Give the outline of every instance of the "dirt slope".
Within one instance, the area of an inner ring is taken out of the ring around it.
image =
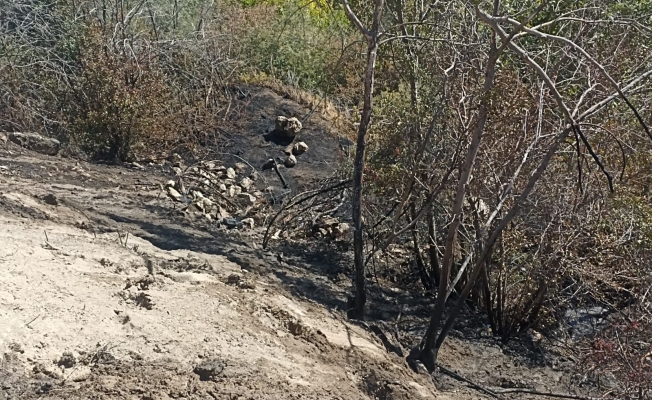
[[[139,238],[132,238],[127,246],[138,246],[138,252],[120,245],[113,234],[94,235],[77,228],[47,221],[29,221],[3,216],[0,221],[5,228],[0,236],[3,245],[0,279],[3,283],[0,337],[7,362],[19,373],[36,373],[38,387],[9,384],[9,395],[28,394],[30,390],[42,389],[44,383],[52,383],[51,396],[87,396],[91,393],[102,393],[108,398],[143,394],[153,398],[200,397],[209,392],[223,399],[235,394],[258,398],[295,398],[287,393],[296,393],[296,398],[367,398],[361,385],[375,370],[395,374],[400,371],[376,344],[360,331],[313,305],[292,300],[271,285],[247,274],[224,257],[189,251],[164,251]],[[190,370],[204,361],[217,361],[222,369],[216,382],[200,382]],[[414,387],[395,389],[401,391],[421,391],[426,399],[429,391],[414,382]],[[67,351],[74,357],[69,366],[57,366]],[[145,259],[154,263],[154,274],[149,274]],[[240,276],[242,281],[236,282],[233,276]]]
[[[3,356],[0,372],[0,398],[119,398],[130,399],[203,398],[304,398],[308,399],[435,398],[429,379],[412,374],[398,358],[388,355],[377,339],[318,304],[292,296],[273,273],[274,253],[253,255],[254,242],[195,227],[171,208],[171,203],[147,182],[158,183],[166,178],[159,172],[131,171],[120,167],[98,166],[32,154],[10,145],[0,150],[0,244],[0,352]]]
[[[266,251],[260,249],[261,228],[229,231],[206,219],[181,212],[160,190],[158,185],[173,177],[171,170],[152,163],[143,169],[91,164],[59,157],[46,157],[0,141],[0,235],[0,399],[206,399],[477,399],[486,397],[474,389],[441,374],[433,378],[411,372],[401,357],[387,352],[381,341],[366,327],[345,321],[342,311],[350,284],[346,275],[346,259],[335,253],[317,253],[305,247],[280,247]],[[492,339],[469,340],[455,333],[442,349],[441,362],[481,384],[494,387],[524,387],[561,392],[571,391],[569,375],[562,368],[534,367]],[[401,314],[403,349],[408,348],[422,333],[430,307],[429,299],[415,300],[394,291],[372,296],[370,315],[390,316],[386,320],[399,320],[394,314]],[[304,168],[287,172],[293,187],[300,187],[304,178],[332,172],[337,149],[318,127],[310,130],[315,144],[323,140],[332,150],[306,158]],[[252,164],[282,150],[251,139],[240,155]],[[246,107],[277,107],[267,103],[281,100],[264,97],[258,106],[249,102]],[[383,309],[377,300],[386,299],[393,309]],[[276,178],[271,171],[266,171],[268,182]],[[465,330],[465,320],[456,329]],[[526,398],[522,393],[510,398]]]

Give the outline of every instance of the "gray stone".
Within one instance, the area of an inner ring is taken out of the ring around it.
[[[244,174],[246,171],[247,165],[243,163],[236,163],[234,167],[236,173],[239,174]]]
[[[92,376],[92,371],[90,367],[86,366],[79,366],[73,370],[67,375],[66,379],[75,382],[82,382],[87,380]]]
[[[9,140],[27,149],[51,156],[56,155],[60,149],[60,142],[55,139],[44,137],[36,133],[30,133],[12,132],[7,135]]]
[[[246,218],[242,220],[243,225],[247,226],[249,229],[253,229],[255,226],[255,221],[252,219],[254,218]]]
[[[227,168],[226,173],[227,178],[231,179],[235,179],[236,177],[236,173],[234,169],[232,168]]]
[[[297,135],[302,128],[301,122],[295,117],[289,118],[282,116],[278,116],[276,119],[275,131],[276,135],[283,138],[292,139]]]
[[[198,208],[205,213],[209,213],[212,209],[214,204],[210,199],[206,198],[200,198],[195,204],[197,208]]]
[[[296,157],[293,155],[291,155],[287,157],[287,158],[284,162],[284,166],[287,168],[293,168],[297,163]]]
[[[240,185],[244,191],[248,191],[250,189],[254,182],[249,178],[245,177],[240,181]]]
[[[167,190],[168,197],[169,197],[175,201],[182,202],[184,202],[183,196],[176,190],[172,187],[168,187]]]
[[[242,193],[242,189],[241,187],[237,185],[234,185],[228,188],[228,195],[231,197],[235,197],[241,194]]]
[[[223,171],[225,168],[217,161],[211,160],[213,161],[206,161],[202,163],[203,167],[209,171]]]
[[[226,366],[225,362],[218,360],[209,360],[203,362],[195,367],[193,370],[194,373],[198,375],[201,381],[209,381],[214,379],[218,377],[222,372]]]
[[[350,229],[350,225],[347,223],[340,223],[333,227],[333,233],[338,236],[341,236],[347,233]]]
[[[242,226],[242,222],[239,221],[233,218],[224,218],[222,222],[227,228],[232,229]]]
[[[308,145],[304,142],[297,142],[299,143],[295,143],[292,147],[291,153],[297,156],[306,153],[309,149]]]

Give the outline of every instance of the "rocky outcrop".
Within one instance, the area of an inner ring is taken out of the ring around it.
[[[60,143],[58,140],[42,136],[36,133],[31,133],[11,132],[7,134],[8,139],[24,148],[44,154],[52,156],[57,155],[60,149]]]

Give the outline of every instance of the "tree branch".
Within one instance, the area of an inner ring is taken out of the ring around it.
[[[362,23],[352,10],[347,0],[341,0],[346,14],[349,19],[368,40],[370,40],[372,36],[370,31],[366,29]]]

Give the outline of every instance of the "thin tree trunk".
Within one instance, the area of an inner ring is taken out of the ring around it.
[[[457,234],[461,221],[463,204],[469,179],[474,166],[490,107],[490,94],[494,84],[495,66],[499,54],[494,47],[489,56],[486,68],[482,100],[478,112],[478,117],[461,171],[453,207],[453,219],[449,226],[446,240],[444,258],[442,262],[438,294],[432,317],[422,344],[418,357],[429,371],[434,372],[437,356],[438,347],[434,347],[445,306],[454,252],[454,245],[457,239]]]
[[[474,250],[477,254],[481,254],[483,249],[482,243],[483,235],[480,220],[480,205],[481,199],[475,199],[471,202],[473,209],[473,223],[476,237],[475,238],[475,244],[476,248]],[[484,279],[486,274],[486,269],[484,275],[475,284],[471,297],[476,306],[480,306],[482,301],[481,292],[484,288],[487,283],[488,282]]]
[[[366,301],[366,283],[364,263],[362,208],[363,175],[365,163],[366,137],[371,120],[373,96],[373,88],[374,70],[378,47],[375,37],[368,47],[368,57],[364,85],[364,101],[361,121],[359,127],[356,145],[356,154],[354,160],[353,187],[353,197],[352,201],[353,215],[354,241],[355,295],[352,306],[348,316],[352,319],[362,319],[364,316],[364,308]]]
[[[427,216],[428,224],[429,254],[430,262],[431,269],[430,274],[433,279],[435,286],[439,286],[440,264],[437,243],[436,228],[434,214],[431,206]]]
[[[497,330],[495,315],[494,316],[493,300],[490,289],[489,266],[491,256],[489,256],[486,263],[483,273],[482,279],[483,301],[484,301],[487,314],[492,331],[495,334]]]
[[[364,263],[364,247],[362,211],[363,178],[365,163],[366,137],[370,125],[373,106],[373,89],[375,65],[378,51],[378,33],[384,0],[376,1],[371,30],[366,29],[352,11],[346,0],[342,0],[348,18],[365,36],[367,40],[367,63],[364,80],[364,94],[362,114],[357,136],[356,153],[354,161],[352,207],[354,246],[355,290],[355,295],[350,301],[348,313],[348,317],[352,319],[363,319],[366,300],[366,283]]]
[[[173,19],[172,17],[173,25],[173,29],[175,30],[177,29],[178,21],[178,11],[179,13],[178,6],[178,0],[174,0],[173,11]]]
[[[412,235],[414,250],[414,255],[420,279],[426,291],[430,291],[434,288],[433,281],[426,268],[425,265],[424,259],[421,252],[420,245],[420,238],[418,230],[415,224],[412,229]],[[410,219],[416,218],[416,208],[414,203],[411,203],[410,208]]]

